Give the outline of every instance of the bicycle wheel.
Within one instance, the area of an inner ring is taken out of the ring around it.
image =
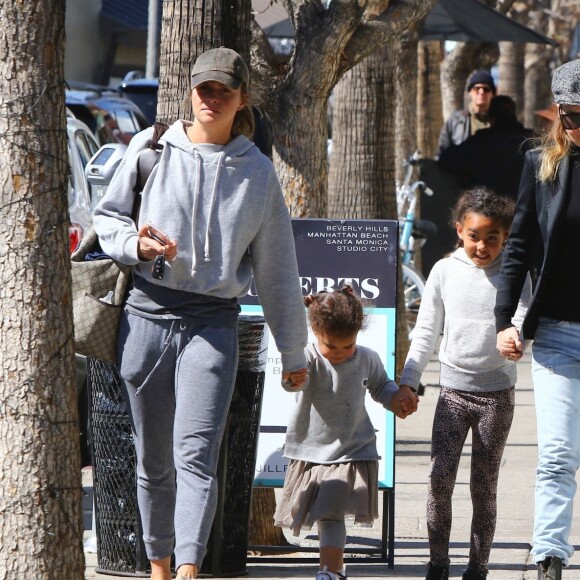
[[[402,266],[402,279],[404,292],[406,313],[407,319],[407,324],[409,332],[409,339],[411,339],[413,330],[414,329],[425,285],[425,279],[421,273],[411,266],[404,264]]]

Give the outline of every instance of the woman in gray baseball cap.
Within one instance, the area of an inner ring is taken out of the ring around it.
[[[571,532],[573,503],[576,487],[575,477],[580,463],[580,256],[578,249],[578,232],[580,228],[580,58],[558,68],[553,75],[552,88],[557,114],[550,131],[543,139],[541,146],[526,154],[513,223],[504,253],[495,309],[498,349],[503,356],[508,356],[505,346],[511,337],[521,346],[524,340],[534,339],[532,350],[532,373],[534,386],[539,456],[536,483],[534,536],[532,553],[538,568],[538,579],[559,580],[574,550],[569,538]],[[510,322],[527,273],[536,263],[540,266],[532,301],[520,332]],[[539,246],[540,260],[534,249]]]
[[[178,120],[162,135],[160,156],[144,186],[138,224],[131,219],[139,155],[153,135],[151,128],[133,137],[118,173],[95,212],[94,223],[104,251],[119,262],[133,266],[134,287],[130,292],[121,323],[119,339],[119,370],[132,423],[137,459],[137,495],[147,556],[151,562],[151,580],[171,580],[170,558],[174,552],[178,580],[196,578],[203,560],[216,508],[218,457],[236,377],[238,354],[237,328],[240,309],[238,299],[246,295],[254,282],[270,330],[281,354],[282,375],[299,387],[306,379],[306,323],[290,218],[272,162],[251,142],[253,119],[248,104],[249,69],[239,53],[223,47],[207,51],[197,58],[191,76],[191,101],[194,120]]]

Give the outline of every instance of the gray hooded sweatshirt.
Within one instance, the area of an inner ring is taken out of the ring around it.
[[[502,254],[486,268],[477,267],[467,256],[463,248],[459,248],[448,257],[437,262],[431,270],[422,298],[410,348],[399,384],[406,384],[416,389],[419,385],[421,377],[443,331],[439,352],[441,367],[440,384],[444,387],[463,391],[486,392],[503,390],[516,384],[516,363],[503,358],[496,349],[496,335],[494,309]],[[511,321],[520,330],[530,299],[531,293],[531,283],[528,275],[515,315]]]
[[[304,347],[308,338],[290,219],[273,165],[245,136],[239,135],[226,145],[192,144],[186,133],[188,121],[176,121],[166,132],[159,143],[164,145],[160,157],[144,187],[139,217],[139,226],[149,221],[177,242],[177,258],[166,262],[164,279],[156,281],[151,274],[151,261],[141,261],[137,255],[138,233],[131,216],[134,203],[138,153],[144,149],[153,132],[152,127],[134,137],[104,197],[95,210],[94,224],[104,252],[119,262],[133,266],[137,285],[139,278],[159,287],[225,299],[240,298],[248,293],[253,275],[264,314],[281,354],[284,372],[305,367]]]
[[[376,442],[376,434],[365,406],[366,393],[387,409],[391,408],[392,395],[398,391],[397,384],[388,377],[378,353],[369,348],[359,345],[351,358],[337,365],[330,363],[320,352],[316,342],[307,345],[306,354],[310,379],[296,395],[296,405],[288,424],[284,449],[285,457],[314,463],[325,464],[379,459]]]

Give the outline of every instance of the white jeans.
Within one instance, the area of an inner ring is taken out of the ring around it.
[[[539,456],[536,479],[534,538],[532,554],[537,563],[549,556],[559,557],[566,566],[574,551],[569,539],[571,530],[574,498],[577,486],[575,476],[580,463],[580,324],[541,318],[532,347],[532,370],[534,386]]]

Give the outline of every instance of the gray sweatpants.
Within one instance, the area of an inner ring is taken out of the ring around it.
[[[148,319],[128,313],[123,316],[120,332],[120,373],[132,423],[137,459],[137,497],[143,529],[143,537],[148,558],[156,561],[175,553],[176,567],[187,563],[201,566],[215,513],[217,497],[216,475],[219,452],[236,375],[238,354],[237,328],[201,325],[183,320]]]

